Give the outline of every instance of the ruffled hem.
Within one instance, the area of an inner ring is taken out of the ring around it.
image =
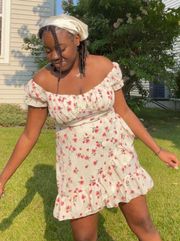
[[[153,186],[153,180],[145,170],[141,166],[137,171],[132,174],[127,175],[126,177],[121,180],[115,176],[107,181],[102,177],[98,178],[98,180],[92,180],[89,185],[86,189],[76,189],[71,197],[64,196],[58,195],[55,202],[55,208],[54,206],[53,216],[60,221],[69,219],[73,219],[87,216],[97,212],[101,210],[105,207],[109,208],[118,207],[119,203],[122,202],[127,203],[133,199],[141,195],[145,195]]]

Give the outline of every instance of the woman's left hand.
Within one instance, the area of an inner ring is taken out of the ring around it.
[[[170,152],[163,149],[161,149],[158,155],[158,156],[166,165],[175,169],[178,169],[180,164],[180,162],[177,158],[176,155]]]

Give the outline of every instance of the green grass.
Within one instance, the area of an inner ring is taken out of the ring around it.
[[[55,164],[55,138],[54,131],[45,129],[33,151],[7,184],[5,196],[0,201],[0,241],[45,241],[72,241],[71,231],[69,221],[59,222],[53,218],[52,212],[56,195]],[[153,189],[147,196],[150,211],[155,224],[160,232],[164,241],[180,241],[180,204],[179,200],[180,194],[179,170],[173,170],[168,168],[156,158],[157,157],[138,140],[136,140],[135,145],[142,165],[150,174],[153,178],[155,185]],[[176,153],[180,158],[180,114],[172,112],[148,111],[144,110],[141,114],[145,121],[145,125],[155,138],[158,143],[164,147]],[[105,208],[100,212],[99,229],[100,237],[99,241],[132,241],[136,240],[135,236],[130,231],[119,209],[114,208],[110,209]],[[0,170],[1,170],[10,154],[15,143],[23,128],[4,128],[0,127]]]

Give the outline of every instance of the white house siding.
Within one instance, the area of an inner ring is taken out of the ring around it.
[[[180,7],[180,1],[178,0],[164,0],[162,1],[166,6],[166,8],[176,8]]]
[[[24,101],[24,85],[32,76],[37,67],[34,63],[34,60],[27,51],[22,49],[23,43],[23,38],[27,36],[29,32],[30,33],[37,33],[39,26],[39,22],[44,18],[55,14],[55,0],[30,0],[26,1],[22,0],[11,0],[10,7],[10,47],[9,45],[10,51],[9,62],[8,64],[0,63],[0,103],[13,103],[22,105]]]
[[[141,80],[144,90],[149,91],[150,87],[150,85],[149,81],[142,80],[142,82]],[[141,95],[138,90],[137,88],[133,88],[135,89],[131,90],[130,95],[135,96],[141,96]]]

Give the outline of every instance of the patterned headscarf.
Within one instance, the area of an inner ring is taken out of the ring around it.
[[[67,31],[73,34],[79,34],[81,41],[86,40],[88,36],[88,26],[80,20],[72,16],[67,15],[65,14],[61,14],[63,15],[56,16],[52,16],[48,18],[46,18],[41,24],[40,23],[41,27],[40,29],[46,26],[51,25],[58,27]]]

